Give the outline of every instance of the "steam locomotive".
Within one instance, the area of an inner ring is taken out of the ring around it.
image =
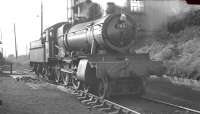
[[[143,78],[152,74],[159,75],[163,73],[162,63],[157,61],[151,61],[148,54],[137,54],[129,50],[137,43],[137,27],[136,22],[133,17],[129,15],[124,13],[119,14],[110,14],[100,18],[91,21],[74,24],[67,22],[61,22],[54,25],[44,30],[42,38],[38,40],[34,41],[30,43],[30,64],[35,72],[43,77],[58,83],[61,83],[65,85],[70,85],[76,89],[81,89],[86,92],[90,92],[95,94],[103,98],[108,98],[114,95],[135,94],[140,95],[144,93],[144,82]]]

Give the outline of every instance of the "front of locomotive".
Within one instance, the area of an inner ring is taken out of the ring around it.
[[[117,14],[109,15],[106,19],[103,24],[102,31],[102,40],[103,38],[105,48],[109,49],[108,50],[117,52],[122,53],[128,53],[129,49],[136,41],[136,25],[135,21],[132,16],[131,16],[127,14],[121,13],[122,14]]]
[[[99,47],[95,49],[99,50],[97,49],[102,49],[106,51],[109,56],[105,56],[103,60],[99,63],[100,62],[96,63],[96,73],[95,73],[98,80],[98,91],[98,95],[105,98],[106,97],[118,95],[135,94],[142,94],[143,92],[143,84],[142,79],[139,78],[134,76],[133,75],[131,67],[131,63],[129,62],[131,55],[129,55],[129,49],[136,43],[137,39],[137,29],[136,22],[132,16],[124,13],[120,13],[116,14],[111,14],[104,17],[100,19],[95,21],[93,28],[88,30],[88,34],[87,35],[90,42],[91,48],[92,46],[92,40],[95,40]],[[86,75],[85,80],[89,82],[92,77]],[[78,67],[78,77],[80,72],[81,71],[82,71],[81,67]],[[96,62],[92,61],[93,65]],[[104,87],[100,86],[104,84]]]
[[[80,52],[78,56],[83,53],[88,56],[88,58],[80,59],[79,63],[78,63],[76,76],[79,81],[85,84],[80,84],[86,86],[86,89],[90,89],[96,93],[101,97],[105,98],[113,95],[124,94],[128,94],[137,93],[139,86],[142,85],[142,80],[136,79],[132,75],[132,73],[130,69],[129,56],[128,57],[129,49],[135,44],[137,40],[137,26],[133,16],[128,14],[127,12],[122,12],[120,8],[120,12],[112,13],[106,15],[98,19],[77,24],[71,27],[67,33],[65,38],[66,46],[69,50]],[[103,56],[98,56],[103,53]],[[94,75],[96,76],[94,79]]]
[[[135,21],[132,16],[123,13],[119,14],[110,14],[103,17],[99,19],[92,21],[78,24],[72,27],[67,34],[66,41],[67,46],[65,47],[69,47],[72,50],[88,50],[85,52],[91,52],[89,51],[93,50],[94,42],[95,42],[97,48],[95,48],[95,52],[98,52],[98,50],[103,50],[108,52],[109,53],[126,53],[128,52],[130,47],[135,43],[136,39],[136,25]]]

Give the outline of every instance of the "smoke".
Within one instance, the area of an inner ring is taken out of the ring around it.
[[[183,18],[188,11],[190,11],[191,8],[190,7],[184,0],[145,0],[145,11],[144,9],[146,16],[146,28],[149,30],[154,30],[152,31],[159,29],[161,27],[162,27],[167,24],[167,23],[169,20],[170,22],[169,17],[176,16],[179,18]]]

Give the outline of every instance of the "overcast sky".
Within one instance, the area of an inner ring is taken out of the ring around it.
[[[18,49],[18,55],[26,54],[26,46],[29,47],[29,42],[40,38],[40,14],[41,0],[4,0],[0,0],[0,31],[2,31],[3,40],[4,54],[5,55],[14,54],[15,52],[14,37],[14,29],[13,25],[15,22],[16,26],[16,30]],[[44,19],[44,29],[58,22],[65,21],[66,21],[67,13],[67,0],[42,0],[43,1]],[[115,2],[116,5],[122,6],[124,5],[126,0],[91,0],[95,2],[100,3],[101,7],[104,8],[106,7],[106,2]]]
[[[13,54],[15,53],[14,42],[13,24],[15,23],[16,25],[17,42],[18,46],[18,51],[19,55],[24,54],[26,54],[26,46],[27,44],[29,48],[29,42],[33,40],[38,39],[40,35],[40,8],[41,0],[1,0],[0,3],[0,15],[1,13],[0,22],[0,29],[2,32],[3,39],[4,55],[6,52],[6,55]],[[44,10],[44,28],[45,28],[57,22],[64,21],[66,21],[66,0],[43,0]]]
[[[30,41],[34,40],[39,39],[40,33],[40,8],[41,0],[4,0],[0,0],[0,29],[2,32],[3,39],[4,55],[14,54],[15,52],[13,25],[15,22],[16,26],[16,30],[18,49],[18,55],[26,54],[26,46],[30,47],[29,46]],[[44,28],[61,21],[66,21],[66,8],[67,0],[42,0],[43,1],[44,13]],[[123,0],[93,0],[95,2],[100,2],[106,5],[106,1],[113,1],[118,2],[115,4],[121,5],[121,4]]]

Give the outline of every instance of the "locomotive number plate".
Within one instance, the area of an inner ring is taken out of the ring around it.
[[[115,28],[116,26],[116,29],[121,29],[119,30],[123,29],[127,29],[128,28],[128,24],[126,23],[118,23],[120,24],[116,24]]]

